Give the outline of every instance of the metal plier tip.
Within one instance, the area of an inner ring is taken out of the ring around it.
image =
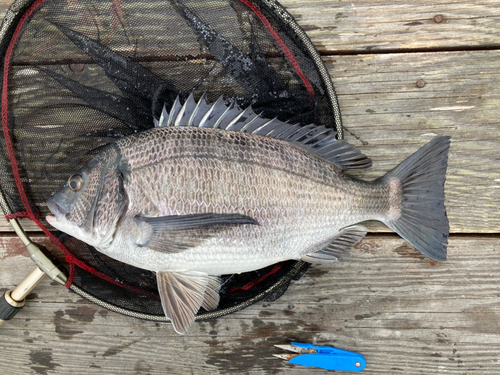
[[[284,350],[290,351],[299,354],[274,354],[274,356],[288,361],[292,364],[296,364],[309,367],[317,367],[328,370],[349,371],[354,371],[358,372],[363,370],[366,366],[365,358],[361,354],[340,349],[328,346],[319,346],[303,343],[292,342],[291,345],[273,345]]]

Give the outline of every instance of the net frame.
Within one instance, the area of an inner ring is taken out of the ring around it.
[[[62,248],[64,247],[60,240],[41,223],[37,214],[31,208],[31,204],[23,193],[24,183],[17,170],[16,159],[13,145],[8,143],[12,140],[8,128],[9,118],[7,94],[9,89],[8,84],[8,71],[9,61],[16,44],[16,39],[19,35],[24,24],[45,0],[16,0],[8,10],[0,30],[0,60],[2,64],[3,77],[2,82],[2,121],[4,134],[3,145],[8,152],[11,162],[13,174],[26,211],[21,213],[11,209],[12,205],[2,186],[0,186],[0,205],[7,220],[14,222],[19,218],[27,217],[37,224],[55,244]],[[291,63],[300,76],[300,67],[290,51],[261,9],[263,7],[275,17],[289,27],[294,36],[303,44],[313,62],[325,89],[325,96],[334,115],[334,123],[339,139],[343,139],[343,131],[339,106],[332,82],[319,54],[307,36],[294,19],[277,1],[271,0],[250,1],[246,0],[238,0],[253,11],[267,29],[276,40]],[[203,312],[198,314],[196,320],[210,319],[228,314],[237,311],[263,299],[273,300],[279,297],[286,289],[291,280],[300,278],[307,269],[308,264],[300,261],[290,261],[284,274],[263,291],[255,296],[233,306],[211,312]],[[168,321],[163,314],[144,314],[121,307],[97,297],[75,284],[71,277],[66,282],[66,286],[86,299],[110,310],[126,315],[138,318],[156,321]],[[270,272],[264,275],[273,275],[275,266]],[[2,162],[0,168],[6,167]],[[307,85],[307,79],[302,81]],[[73,262],[70,267],[76,267]]]

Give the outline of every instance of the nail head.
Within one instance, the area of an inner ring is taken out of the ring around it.
[[[79,73],[83,71],[85,68],[85,64],[73,63],[68,65],[71,71],[75,73]]]

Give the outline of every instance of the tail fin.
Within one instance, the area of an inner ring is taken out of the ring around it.
[[[450,142],[450,137],[437,137],[412,155],[397,167],[381,178],[389,184],[391,193],[391,210],[384,222],[424,255],[434,260],[441,261],[446,260],[447,246],[447,241],[449,233],[449,224],[444,205],[444,186]]]

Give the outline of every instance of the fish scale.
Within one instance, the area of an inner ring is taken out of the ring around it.
[[[172,255],[166,264],[161,263],[159,254],[150,255],[154,260],[147,258],[141,265],[154,263],[158,270],[169,270],[173,262],[184,263],[188,260],[192,269],[213,274],[222,274],[246,271],[246,267],[232,261],[247,262],[246,258],[269,257],[271,251],[273,259],[282,260],[292,258],[299,258],[326,241],[343,226],[379,216],[388,209],[387,192],[383,185],[374,187],[336,173],[332,165],[286,142],[263,137],[255,138],[243,133],[230,133],[219,130],[181,127],[169,127],[138,135],[133,143],[133,137],[116,142],[121,154],[127,162],[129,180],[124,187],[131,202],[127,216],[133,217],[139,213],[149,216],[182,215],[190,214],[236,212],[255,218],[259,223],[258,227],[248,225],[229,229],[199,248]],[[376,204],[368,211],[362,211],[363,199],[353,199],[364,195],[369,186],[380,200],[369,199]],[[220,263],[209,266],[204,258],[210,252],[226,253],[228,261],[223,267]],[[137,151],[136,143],[145,143],[154,152],[148,155]],[[210,182],[211,189],[201,190],[196,188],[205,182]],[[211,146],[203,146],[198,139],[204,139]],[[199,261],[194,261],[193,251],[200,255]],[[131,225],[127,233],[133,233],[135,225]],[[152,212],[145,211],[144,207],[154,207]],[[238,176],[247,176],[244,184]],[[170,176],[165,183],[161,176]],[[254,249],[251,254],[247,251],[250,246]],[[162,196],[161,191],[170,192]]]
[[[55,227],[93,246],[110,257],[137,267],[156,272],[159,291],[165,313],[179,333],[186,332],[200,306],[216,308],[220,284],[219,275],[252,271],[283,260],[298,259],[318,263],[327,263],[349,255],[350,249],[366,235],[366,229],[359,222],[372,219],[382,221],[424,254],[435,260],[445,260],[449,226],[444,207],[444,183],[450,142],[448,137],[438,137],[423,147],[397,167],[379,179],[369,182],[348,176],[345,170],[370,167],[371,161],[350,143],[336,140],[334,131],[321,126],[290,124],[274,119],[265,119],[248,108],[242,110],[233,102],[226,106],[222,97],[210,106],[204,95],[197,103],[191,94],[183,105],[178,98],[169,112],[164,108],[154,129],[122,138],[104,150],[68,180],[68,184],[46,203],[52,214],[46,220]]]

